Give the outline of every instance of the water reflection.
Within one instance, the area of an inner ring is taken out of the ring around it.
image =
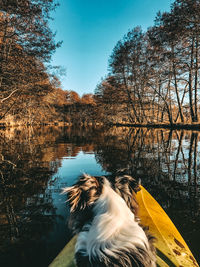
[[[199,171],[199,163],[198,152],[199,148],[198,139],[198,133],[183,132],[162,130],[142,129],[132,129],[129,133],[123,135],[123,139],[117,140],[111,134],[109,137],[103,147],[101,145],[98,151],[97,148],[97,161],[101,163],[107,171],[113,172],[118,168],[128,168],[130,172],[137,176],[147,176],[147,180],[152,180],[159,182],[162,180],[179,182],[183,184],[197,185],[199,182],[197,178]],[[115,156],[113,158],[113,152]]]
[[[109,173],[114,173],[117,169],[126,168],[129,173],[141,179],[142,183],[163,206],[183,235],[198,260],[200,259],[198,245],[200,238],[199,224],[200,220],[200,195],[199,191],[200,181],[199,175],[200,167],[200,142],[198,132],[161,130],[137,128],[115,128],[102,130],[93,128],[86,129],[68,128],[56,128],[46,127],[41,129],[37,128],[17,129],[12,128],[0,130],[0,254],[0,266],[47,266],[71,236],[66,226],[66,220],[68,215],[65,202],[65,197],[59,194],[62,187],[73,183],[82,172],[98,175]]]
[[[55,208],[53,204],[51,195],[45,193],[49,178],[56,172],[60,163],[55,161],[50,167],[50,162],[46,159],[47,147],[54,143],[55,139],[53,135],[45,135],[36,129],[34,130],[29,128],[24,131],[17,129],[6,130],[5,132],[1,131],[0,142],[1,142],[0,151],[0,201],[0,220],[1,224],[0,231],[1,240],[0,244],[1,256],[1,266],[13,266],[17,264],[20,266],[28,266],[30,259],[34,266],[35,260],[32,254],[32,248],[39,257],[44,251],[43,240],[40,238],[45,236],[51,231],[56,219]]]

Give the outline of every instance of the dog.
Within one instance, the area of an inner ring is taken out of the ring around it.
[[[67,193],[70,207],[70,225],[75,233],[78,234],[77,241],[75,248],[75,260],[78,267],[131,267],[135,266],[140,267],[156,267],[156,259],[155,254],[154,239],[140,224],[138,216],[138,204],[136,200],[136,194],[140,189],[138,184],[134,178],[128,175],[117,176],[109,179],[103,176],[96,177],[84,174],[74,185],[63,189],[63,193]]]

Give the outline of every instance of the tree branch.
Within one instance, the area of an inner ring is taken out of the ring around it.
[[[11,97],[15,92],[19,91],[19,89],[16,89],[10,93],[11,94],[6,97],[0,100],[1,104],[2,103]]]

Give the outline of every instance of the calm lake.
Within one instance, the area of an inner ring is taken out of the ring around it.
[[[67,226],[67,220],[69,213],[69,208],[65,202],[66,196],[60,194],[62,188],[73,184],[83,172],[95,175],[114,173],[121,168],[127,168],[128,172],[139,179],[146,188],[161,205],[170,217],[182,235],[199,263],[200,263],[200,252],[199,248],[200,234],[200,133],[190,131],[174,131],[157,129],[135,128],[113,128],[104,130],[93,128],[53,128],[49,127],[37,128],[28,128],[24,129],[20,128],[0,129],[0,266],[10,267],[15,266],[26,267],[47,266],[70,239],[71,233]]]

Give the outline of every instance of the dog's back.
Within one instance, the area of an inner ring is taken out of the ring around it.
[[[126,267],[140,266],[147,267],[155,267],[155,257],[153,245],[149,242],[150,240],[143,229],[135,219],[135,215],[130,209],[125,201],[120,194],[116,193],[107,179],[103,178],[100,182],[98,181],[100,187],[98,197],[91,204],[93,217],[84,224],[78,236],[75,252],[76,263],[78,267],[108,267],[106,266]],[[89,190],[94,190],[95,185],[96,184],[90,181],[91,186]],[[88,200],[87,191],[84,194],[84,198]],[[75,196],[82,194],[81,192],[75,194]],[[73,203],[73,196],[71,195],[70,197]],[[84,189],[88,188],[85,184]]]

